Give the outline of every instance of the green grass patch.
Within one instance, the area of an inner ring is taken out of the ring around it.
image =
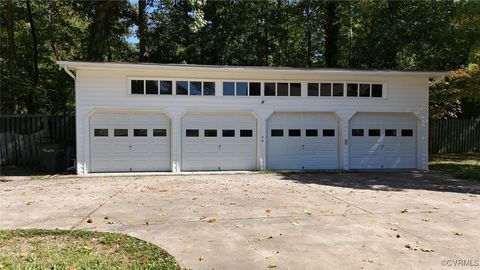
[[[460,154],[457,153],[453,154],[438,154],[432,155],[430,159],[429,166],[430,170],[441,171],[448,173],[458,178],[467,179],[480,180],[480,153],[464,153]]]
[[[0,230],[0,269],[69,269],[73,270],[88,269],[180,269],[174,258],[165,251],[159,247],[141,240],[121,234],[73,230],[74,231],[60,230],[24,229],[16,230]]]

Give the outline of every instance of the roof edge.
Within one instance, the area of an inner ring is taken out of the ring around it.
[[[307,73],[312,73],[336,75],[373,75],[410,76],[444,77],[448,75],[449,71],[410,71],[388,70],[365,70],[345,69],[323,68],[303,68],[281,67],[249,66],[233,66],[211,65],[181,64],[169,64],[147,63],[129,63],[107,62],[94,62],[72,61],[57,61],[58,65],[63,68],[75,71],[81,69],[104,70],[124,70],[128,69],[133,70],[162,69],[166,68],[176,70],[180,70],[217,71],[220,69],[230,71],[272,72]]]

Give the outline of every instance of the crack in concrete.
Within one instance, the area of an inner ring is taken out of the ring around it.
[[[103,202],[90,212],[78,222],[71,227],[70,230],[72,230],[76,228],[86,220],[92,215],[96,212],[115,197],[124,192],[127,188],[133,184],[139,179],[142,177],[140,176],[138,177],[137,177],[127,184],[117,192],[111,195]]]

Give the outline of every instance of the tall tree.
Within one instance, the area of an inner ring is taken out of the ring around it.
[[[139,59],[142,63],[146,61],[146,44],[147,40],[146,36],[147,26],[147,15],[146,11],[147,5],[146,0],[139,0],[138,3],[138,16],[137,21],[138,29],[137,34],[139,41]]]
[[[38,63],[38,46],[37,35],[35,26],[35,22],[32,13],[32,8],[30,0],[27,0],[26,3],[27,7],[28,19],[30,26],[30,32],[31,32],[33,52],[32,61],[33,72],[32,77],[32,87],[28,94],[27,105],[27,109],[30,114],[34,111],[33,104],[33,97],[35,89],[38,85],[39,74]]]
[[[14,76],[16,72],[16,52],[15,41],[14,32],[13,11],[13,7],[12,0],[6,0],[6,10],[5,14],[6,18],[5,18],[7,34],[8,38],[8,62],[9,74],[10,76]]]
[[[114,14],[114,10],[120,5],[120,1],[114,0],[103,0],[96,2],[95,10],[95,15],[90,30],[90,35],[87,56],[87,61],[103,61],[105,54],[107,50],[107,43],[108,37],[111,32],[111,18]]]
[[[327,2],[326,8],[325,23],[324,29],[325,27],[325,62],[327,67],[337,67],[338,63],[338,45],[339,27],[337,7],[337,2],[331,0]]]

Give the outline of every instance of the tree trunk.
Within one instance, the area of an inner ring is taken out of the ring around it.
[[[306,50],[306,62],[308,68],[312,65],[312,36],[311,21],[310,23],[311,17],[311,1],[307,0],[307,5],[305,11],[306,16],[305,17],[305,29],[306,45],[307,43]]]
[[[139,58],[140,62],[145,62],[146,60],[146,35],[147,23],[146,4],[146,0],[139,0],[138,3],[138,22],[137,20],[138,28],[137,35],[139,39]]]
[[[328,1],[326,8],[325,31],[325,59],[327,67],[337,67],[338,63],[338,40],[339,30],[337,8],[337,2],[333,1]]]
[[[396,14],[398,10],[399,6],[399,2],[389,0],[387,3],[387,10],[388,14],[387,18],[387,24],[390,30],[389,33],[389,38],[384,38],[385,44],[390,43],[385,49],[384,68],[388,69],[392,69],[396,68],[396,59],[398,47],[398,41],[396,37],[398,33],[397,34],[396,27]]]
[[[13,5],[12,0],[6,0],[6,24],[8,40],[8,67],[10,76],[14,76],[16,72],[16,52],[14,36],[14,32],[13,11]]]
[[[106,42],[107,38],[110,33],[109,17],[112,16],[109,14],[113,13],[112,9],[116,8],[120,3],[119,1],[115,0],[107,0],[103,1],[98,1],[96,4],[94,20],[90,28],[90,36],[88,49],[87,56],[87,61],[95,61],[100,62],[104,60],[104,56],[106,47]]]
[[[28,96],[27,105],[27,109],[29,113],[33,113],[34,109],[33,108],[33,93],[38,85],[39,72],[38,67],[38,44],[35,25],[32,13],[32,9],[30,0],[27,0],[26,5],[27,3],[27,11],[29,20],[32,39],[33,52],[33,56],[32,61],[33,66],[32,87],[29,92]]]

